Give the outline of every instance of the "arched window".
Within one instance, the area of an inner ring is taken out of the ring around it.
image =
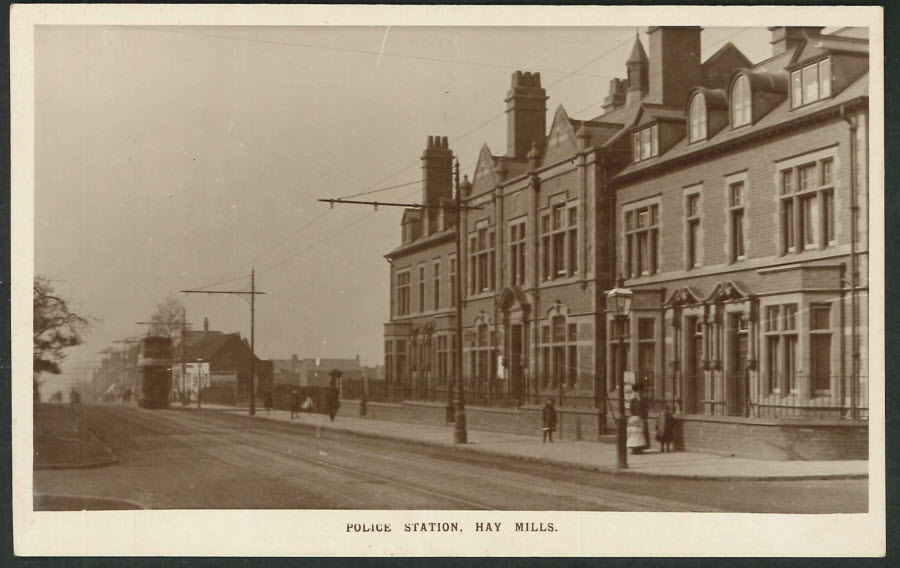
[[[731,101],[732,105],[732,127],[737,127],[751,123],[751,93],[748,77],[742,76],[736,80],[732,89]]]
[[[697,94],[692,99],[689,112],[690,130],[690,141],[693,142],[706,139],[707,135],[707,117],[705,99],[703,94]]]

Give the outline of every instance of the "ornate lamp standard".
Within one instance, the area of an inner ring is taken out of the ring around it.
[[[454,178],[456,193],[455,197],[456,221],[456,256],[457,262],[455,296],[456,311],[455,316],[456,338],[455,367],[454,418],[454,444],[467,444],[467,431],[465,411],[465,400],[462,370],[462,282],[461,277],[463,261],[461,251],[462,234],[461,223],[463,213],[461,189],[459,176],[460,168],[457,158],[454,165]],[[466,178],[465,184],[470,191],[471,186]]]
[[[617,281],[617,287],[607,292],[607,311],[613,316],[618,337],[617,365],[618,369],[617,378],[618,400],[617,435],[617,468],[628,468],[627,460],[624,383],[624,367],[625,363],[624,348],[624,342],[626,330],[626,323],[629,317],[633,294],[631,290],[624,287],[624,279],[620,276]]]

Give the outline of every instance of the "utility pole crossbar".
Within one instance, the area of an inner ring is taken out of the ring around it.
[[[191,294],[220,294],[243,295],[250,295],[251,299],[251,333],[250,346],[251,350],[250,367],[249,394],[249,415],[255,415],[255,313],[255,296],[265,294],[265,292],[256,291],[255,286],[255,268],[251,272],[251,289],[248,291],[227,291],[205,290],[181,290],[182,293]],[[199,398],[199,388],[198,390],[198,400]]]
[[[454,353],[455,379],[448,387],[447,413],[448,421],[453,407],[454,435],[454,443],[461,444],[467,444],[467,429],[465,411],[465,401],[464,384],[462,370],[462,283],[461,279],[462,269],[461,241],[463,237],[460,227],[460,222],[458,219],[455,226],[456,236],[455,240],[457,264],[455,292],[455,321],[456,349]],[[413,203],[398,203],[341,199],[321,199],[317,201],[330,203],[332,207],[336,204],[351,204],[374,205],[376,210],[379,205],[386,206],[428,209],[451,209],[459,212],[467,210],[481,210],[482,206],[472,206],[463,204],[460,186],[460,168],[458,159],[454,158],[453,177],[455,192],[453,201],[440,205],[432,205]]]
[[[378,206],[414,208],[427,209],[445,209],[468,210],[480,210],[484,207],[478,206],[463,205],[458,203],[449,203],[441,205],[432,205],[416,203],[383,202],[379,201],[351,200],[344,199],[319,199],[317,201],[329,203],[333,207],[334,204],[352,204],[373,205],[377,211]]]

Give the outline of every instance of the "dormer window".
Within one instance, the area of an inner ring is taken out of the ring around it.
[[[707,138],[707,115],[705,97],[701,94],[697,94],[692,99],[689,111],[690,133],[690,141],[693,142],[704,140]]]
[[[636,163],[654,157],[658,156],[658,126],[656,124],[638,131],[633,134],[633,161]]]
[[[827,58],[791,72],[792,107],[795,108],[831,97],[831,76],[830,59]]]
[[[735,82],[732,89],[731,99],[732,115],[732,128],[749,124],[751,121],[751,113],[752,103],[749,79],[745,76],[740,76]]]

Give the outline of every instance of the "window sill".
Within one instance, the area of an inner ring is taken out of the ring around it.
[[[468,301],[489,298],[493,297],[496,293],[493,291],[485,291],[481,292],[477,292],[477,293],[469,295],[464,299]]]
[[[555,279],[542,281],[539,288],[550,288],[556,286],[578,283],[581,280],[577,274],[572,276],[562,277]]]

